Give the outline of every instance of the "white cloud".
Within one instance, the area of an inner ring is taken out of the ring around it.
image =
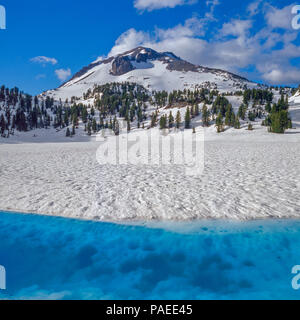
[[[109,56],[114,56],[116,55],[132,49],[146,42],[150,42],[150,35],[146,32],[140,31],[136,31],[136,30],[132,28],[130,29],[124,33],[116,40],[115,45],[111,50],[109,54]]]
[[[205,17],[206,19],[215,20],[214,15],[214,11],[217,6],[220,5],[220,1],[218,0],[207,0],[206,2],[206,6],[209,7],[210,7],[210,11],[205,14]]]
[[[198,0],[135,0],[134,3],[134,7],[139,10],[142,11],[151,11],[164,8],[173,8],[179,5],[189,5],[194,4],[198,2]]]
[[[252,25],[252,21],[250,20],[242,20],[234,19],[227,23],[223,24],[223,26],[220,32],[222,34],[220,35],[226,36],[230,35],[231,36],[245,36],[248,30],[251,29]]]
[[[64,81],[69,77],[71,76],[71,69],[69,68],[67,69],[59,69],[55,70],[55,73],[58,79],[62,81]]]
[[[273,84],[292,84],[299,83],[300,75],[300,70],[294,69],[291,68],[290,70],[274,69],[271,71],[264,74],[263,77],[268,83]]]
[[[208,0],[206,4],[209,10],[201,19],[194,17],[188,19],[182,24],[180,24],[172,28],[166,29],[156,28],[155,32],[151,34],[148,32],[142,31],[138,31],[133,28],[130,29],[125,32],[116,40],[115,45],[107,56],[114,56],[116,55],[132,49],[141,45],[156,48],[157,50],[162,49],[162,50],[171,51],[172,47],[177,49],[173,51],[183,52],[187,53],[187,49],[178,47],[176,43],[184,43],[189,42],[196,37],[203,36],[205,33],[206,28],[209,22],[215,21],[214,15],[213,17],[215,7],[220,4],[219,0]],[[191,48],[191,54],[195,55],[195,50]]]
[[[44,74],[39,74],[37,75],[36,75],[35,79],[38,80],[46,78],[46,75]]]
[[[39,56],[35,57],[29,60],[32,62],[37,63],[44,65],[49,64],[55,65],[59,62],[54,58],[50,58],[45,56]]]
[[[274,29],[278,28],[282,29],[291,30],[292,28],[291,22],[293,18],[292,11],[292,7],[295,5],[289,5],[281,9],[275,7],[268,4],[267,3],[265,10],[266,10],[265,17],[267,22],[270,27]]]
[[[232,71],[236,71],[240,68],[248,66],[251,56],[255,54],[255,49],[251,45],[251,41],[247,41],[247,39],[238,38],[225,41],[221,39],[215,42],[211,42],[194,36],[195,34],[192,29],[188,30],[183,29],[180,31],[177,25],[174,30],[170,29],[166,30],[159,29],[152,38],[149,33],[142,33],[132,29],[125,33],[117,40],[116,45],[111,51],[110,56],[114,53],[121,53],[125,51],[130,50],[135,47],[140,46],[150,47],[159,51],[171,51],[178,56],[192,63],[197,64],[226,69]]]
[[[170,51],[184,59],[195,64],[223,69],[249,77],[260,78],[271,84],[286,85],[296,84],[300,81],[299,68],[291,65],[291,59],[300,57],[300,46],[293,44],[299,35],[296,31],[285,29],[277,31],[278,25],[284,26],[283,22],[276,22],[275,16],[281,16],[289,10],[285,9],[278,9],[269,5],[264,7],[264,12],[267,24],[260,30],[255,29],[255,21],[247,19],[231,19],[218,28],[214,23],[212,6],[218,2],[208,1],[209,10],[201,19],[194,17],[180,24],[168,29],[157,28],[152,32],[139,31],[131,29],[122,34],[117,40],[109,55],[115,55],[132,49],[138,46],[150,47],[158,51]],[[214,35],[209,38],[203,36],[212,26]],[[243,68],[248,70],[250,66],[254,70],[251,74],[243,72]]]
[[[180,24],[172,28],[166,29],[161,29],[157,28],[156,30],[156,34],[159,39],[166,39],[173,38],[188,37],[201,36],[205,34],[205,25],[206,23],[204,19],[200,19],[193,17],[194,18],[187,19],[184,24]]]
[[[258,14],[260,6],[262,2],[262,0],[258,0],[253,2],[248,5],[247,12],[251,15],[249,16],[253,16],[257,14]]]

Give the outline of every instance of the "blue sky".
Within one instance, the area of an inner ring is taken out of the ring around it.
[[[299,31],[292,29],[291,24],[292,17],[291,8],[297,3],[284,0],[269,1],[255,0],[246,1],[220,0],[115,0],[110,1],[90,0],[81,1],[71,0],[54,0],[45,2],[34,0],[21,1],[9,0],[0,0],[0,4],[6,8],[7,28],[0,31],[1,48],[0,53],[0,83],[10,87],[17,86],[23,91],[33,94],[59,86],[63,80],[100,56],[116,54],[139,45],[145,45],[161,51],[171,51],[185,59],[197,64],[221,68],[238,73],[252,80],[273,84],[299,85],[300,81],[300,50]]]

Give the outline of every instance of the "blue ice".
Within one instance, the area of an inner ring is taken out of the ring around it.
[[[300,291],[293,290],[291,285],[292,277],[291,270],[294,265],[300,264],[300,221],[271,221],[239,222],[209,221],[185,223],[156,223],[146,226],[136,226],[84,221],[44,216],[0,212],[0,265],[5,267],[7,275],[7,290],[0,290],[0,298],[5,299],[194,299],[300,299]]]

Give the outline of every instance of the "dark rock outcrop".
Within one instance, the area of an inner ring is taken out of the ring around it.
[[[127,56],[123,57],[122,56],[118,56],[117,59],[116,57],[112,63],[112,68],[110,72],[111,74],[115,76],[119,76],[127,73],[135,69],[131,63],[129,58]]]

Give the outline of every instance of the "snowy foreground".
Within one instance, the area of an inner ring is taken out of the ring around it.
[[[257,124],[252,132],[247,131],[244,126],[241,130],[230,129],[219,135],[215,133],[215,128],[211,127],[205,131],[205,170],[201,176],[187,176],[181,166],[143,166],[129,165],[125,166],[99,165],[95,156],[100,143],[95,140],[75,142],[62,136],[57,143],[43,141],[43,137],[38,136],[30,141],[40,141],[28,143],[33,133],[23,137],[23,144],[10,139],[10,144],[0,144],[0,168],[1,172],[0,209],[5,210],[36,213],[77,218],[112,221],[184,220],[210,218],[222,218],[246,220],[264,218],[300,218],[300,132],[299,123],[294,121],[296,129],[288,130],[285,135],[269,134],[266,128]]]

